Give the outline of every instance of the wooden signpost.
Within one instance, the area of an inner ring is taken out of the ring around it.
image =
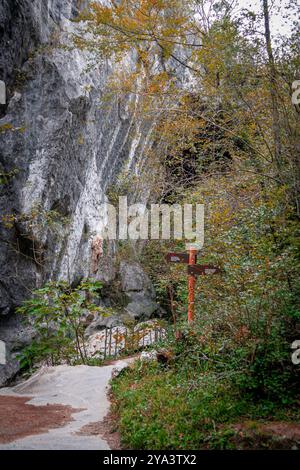
[[[169,253],[166,255],[166,259],[168,262],[179,263],[184,263],[188,264],[187,270],[188,276],[188,322],[191,323],[194,321],[195,311],[195,293],[196,275],[202,275],[217,274],[221,272],[219,268],[215,266],[209,265],[197,265],[197,249],[189,249],[188,253]]]
[[[166,259],[168,262],[179,263],[184,263],[188,264],[189,262],[189,253],[173,253],[171,252],[166,255]]]
[[[188,273],[194,275],[201,275],[218,274],[220,273],[220,269],[217,267],[209,265],[189,265],[188,268]]]

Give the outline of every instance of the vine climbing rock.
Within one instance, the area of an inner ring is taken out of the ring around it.
[[[103,420],[109,411],[110,403],[107,396],[107,387],[112,376],[128,366],[133,359],[119,360],[110,365],[99,367],[92,367],[83,365],[75,366],[62,365],[54,367],[44,367],[25,382],[11,388],[4,388],[0,390],[0,449],[35,450],[102,450],[111,448],[104,437],[105,429]]]

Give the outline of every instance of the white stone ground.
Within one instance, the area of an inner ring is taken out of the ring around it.
[[[94,334],[89,337],[86,346],[86,352],[88,356],[92,358],[96,357],[104,359],[106,351],[106,356],[114,356],[114,354],[119,354],[126,349],[126,345],[133,350],[136,349],[140,349],[155,344],[160,339],[164,338],[166,335],[166,331],[157,320],[148,320],[137,325],[132,331],[124,326],[120,326],[102,330]]]
[[[62,365],[54,367],[44,367],[25,382],[10,388],[4,388],[0,390],[0,401],[1,395],[20,396],[33,396],[28,404],[38,405],[57,404],[68,405],[74,408],[83,408],[84,410],[72,415],[74,420],[63,427],[50,430],[46,433],[21,438],[10,443],[0,445],[0,450],[8,449],[27,450],[102,450],[109,449],[107,442],[98,435],[79,435],[75,434],[83,427],[88,424],[102,421],[108,412],[110,405],[107,396],[107,388],[114,369],[120,370],[127,366],[131,359],[117,361],[112,365],[94,367],[81,365],[73,366]]]

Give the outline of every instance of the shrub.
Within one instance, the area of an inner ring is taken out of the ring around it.
[[[25,316],[25,321],[32,325],[36,333],[36,338],[31,345],[24,349],[20,356],[20,363],[23,368],[32,367],[34,363],[40,360],[45,359],[49,360],[52,366],[65,361],[69,363],[76,361],[83,363],[87,361],[85,346],[83,316],[86,312],[95,313],[100,312],[105,315],[102,309],[96,306],[90,299],[97,297],[102,287],[100,282],[92,280],[83,280],[77,287],[73,288],[66,282],[62,281],[56,282],[49,282],[42,288],[34,291],[32,298],[24,302],[22,306],[17,309],[18,313]]]

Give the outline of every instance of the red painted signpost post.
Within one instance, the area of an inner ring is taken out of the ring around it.
[[[188,278],[188,322],[191,323],[194,321],[195,307],[195,289],[196,279],[195,274],[191,273],[189,273]],[[189,249],[189,267],[193,266],[196,264],[196,260],[197,250],[193,249]]]
[[[220,273],[220,268],[210,265],[197,265],[197,250],[190,248],[188,253],[169,253],[166,255],[166,259],[168,262],[179,263],[184,263],[188,264],[187,270],[188,274],[188,322],[191,323],[194,321],[195,313],[195,292],[196,276],[199,275],[217,274]]]

